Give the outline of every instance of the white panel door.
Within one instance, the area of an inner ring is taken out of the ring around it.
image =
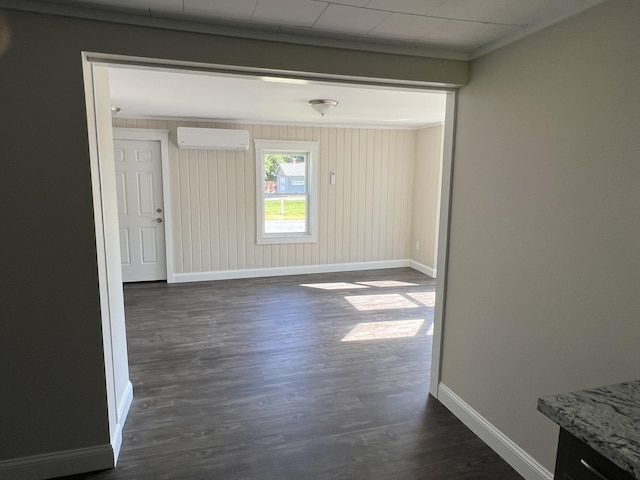
[[[162,188],[161,145],[159,141],[134,140],[119,140],[115,139],[115,163],[121,251],[122,276],[124,282],[163,280],[167,279],[164,226],[164,212]]]

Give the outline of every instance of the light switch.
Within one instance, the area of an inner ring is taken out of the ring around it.
[[[335,171],[331,171],[330,174],[330,183],[331,185],[335,185],[336,183],[336,173]]]

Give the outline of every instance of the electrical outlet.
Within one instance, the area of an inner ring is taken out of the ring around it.
[[[416,250],[420,250],[420,242],[418,241],[416,241]]]

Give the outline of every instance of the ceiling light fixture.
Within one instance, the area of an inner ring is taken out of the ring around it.
[[[118,114],[121,110],[121,108],[116,106],[112,106],[111,109],[112,115],[114,116]]]
[[[264,76],[260,77],[262,81],[274,83],[294,84],[297,85],[305,85],[309,83],[309,81],[304,79],[300,79],[284,77],[273,77]]]
[[[315,111],[319,113],[323,116],[337,106],[338,102],[334,100],[326,99],[313,99],[308,102]]]

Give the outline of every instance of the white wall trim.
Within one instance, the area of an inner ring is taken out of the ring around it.
[[[436,278],[437,270],[431,267],[425,265],[414,260],[409,260],[409,267],[422,273],[433,278]]]
[[[127,386],[118,406],[117,415],[117,423],[111,438],[111,442],[114,458],[114,466],[116,466],[122,443],[122,431],[133,400],[133,387],[131,382],[128,382]]]
[[[440,383],[438,388],[439,396],[439,401],[490,447],[527,480],[553,480],[553,474],[538,462],[502,432],[469,405],[446,385]]]
[[[70,475],[96,470],[112,468],[114,464],[114,456],[111,444],[106,444],[93,447],[62,451],[47,454],[28,456],[0,462],[0,478],[6,478],[16,480],[35,480]]]
[[[163,196],[164,222],[166,261],[166,271],[167,283],[174,283],[175,272],[173,248],[173,232],[170,181],[169,137],[169,130],[159,129],[129,128],[113,128],[114,140],[130,140],[159,141],[161,149],[161,163]]]
[[[446,308],[446,296],[449,249],[449,231],[451,211],[451,202],[453,174],[457,96],[457,92],[448,92],[446,99],[446,109],[443,136],[443,146],[441,166],[441,174],[439,192],[437,233],[438,231],[436,267],[440,273],[436,278],[436,302],[434,311],[433,336],[432,345],[430,382],[430,394],[439,399],[438,390],[440,382],[443,336],[443,330]]]
[[[131,394],[126,353],[126,340],[123,328],[114,329],[115,322],[124,322],[124,304],[120,262],[119,241],[113,241],[114,231],[117,235],[117,208],[115,196],[109,197],[105,194],[111,188],[115,193],[115,183],[110,184],[109,180],[115,181],[113,166],[109,161],[113,162],[113,139],[111,125],[111,115],[104,95],[105,87],[108,93],[108,82],[105,82],[106,69],[99,73],[83,52],[82,57],[87,112],[89,151],[96,236],[96,242],[104,359],[107,414],[109,429],[109,462],[103,461],[99,456],[90,454],[80,455],[82,461],[75,462],[72,470],[54,475],[50,472],[46,478],[114,467],[120,449],[122,425],[126,416],[130,402],[127,398]],[[122,389],[118,389],[118,381],[122,382]],[[103,131],[108,125],[108,135]],[[29,476],[28,478],[45,478]]]
[[[183,273],[175,274],[175,282],[179,283],[218,280],[265,277],[338,272],[408,267],[410,261],[406,259],[399,260],[388,260],[384,261],[351,263],[311,265],[301,266],[281,267],[237,270]]]

